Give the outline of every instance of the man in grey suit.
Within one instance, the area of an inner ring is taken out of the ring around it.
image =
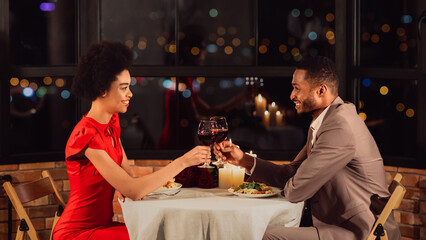
[[[291,228],[280,226],[268,226],[263,239],[284,239],[288,240],[319,239],[323,240],[340,239],[366,239],[374,224],[376,217],[380,213],[390,194],[387,189],[383,162],[377,146],[373,138],[362,119],[358,115],[354,105],[343,101],[338,95],[338,79],[334,64],[331,60],[325,57],[314,57],[303,61],[298,65],[294,73],[292,82],[293,90],[290,96],[298,113],[308,113],[312,115],[313,119],[310,126],[307,143],[292,162],[287,165],[276,165],[267,161],[244,154],[239,148],[227,141],[215,145],[214,151],[217,157],[221,157],[232,164],[245,167],[247,172],[251,174],[250,181],[262,182],[272,186],[283,188],[283,194],[290,202],[300,202],[310,199],[313,226],[309,227]],[[391,214],[385,225],[389,239],[401,239],[398,225]]]

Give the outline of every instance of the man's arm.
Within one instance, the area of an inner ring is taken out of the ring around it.
[[[331,179],[349,163],[354,158],[355,150],[354,138],[351,127],[344,123],[343,124],[330,126],[319,135],[315,146],[307,159],[302,162],[296,173],[286,184],[284,190],[284,194],[289,201],[294,202],[299,202],[310,198],[327,182]]]
[[[251,176],[247,181],[252,181],[261,182],[273,187],[283,188],[289,179],[293,177],[301,163],[306,159],[307,155],[307,147],[306,144],[293,161],[289,164],[281,165],[277,165],[267,161],[257,158],[256,161],[256,166]]]

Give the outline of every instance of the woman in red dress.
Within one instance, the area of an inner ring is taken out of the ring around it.
[[[160,187],[177,174],[187,167],[210,161],[210,148],[205,146],[197,146],[162,169],[151,174],[140,177],[133,177],[130,165],[120,140],[120,130],[118,113],[123,113],[127,111],[132,94],[129,88],[131,79],[128,71],[133,59],[133,54],[129,48],[118,42],[103,41],[90,47],[87,54],[82,58],[72,85],[72,91],[76,94],[87,99],[92,102],[90,110],[75,127],[68,140],[65,151],[65,156],[70,184],[70,196],[66,208],[54,229],[53,240],[78,239],[99,239],[106,240],[111,239],[118,240],[130,238],[124,224],[116,223],[112,221],[113,214],[112,203],[114,192],[118,190],[120,198],[124,195],[134,200],[141,199],[146,195]]]

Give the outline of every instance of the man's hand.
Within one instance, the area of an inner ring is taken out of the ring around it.
[[[249,170],[253,167],[253,158],[248,155],[244,154],[244,153],[237,145],[233,144],[229,141],[223,141],[219,143],[215,143],[213,148],[216,159],[220,158],[224,161],[234,165],[243,167]]]

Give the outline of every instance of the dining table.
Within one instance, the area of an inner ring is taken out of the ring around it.
[[[280,190],[270,197],[256,196],[242,196],[231,193],[226,189],[213,188],[209,189],[195,188],[181,188],[173,192],[156,193],[146,196],[142,200],[134,201],[127,198],[123,201],[119,201],[121,206],[124,220],[131,240],[158,239],[200,239],[223,240],[229,239],[236,240],[257,240],[262,239],[267,226],[299,227],[300,222],[305,202],[292,203],[280,194]]]

